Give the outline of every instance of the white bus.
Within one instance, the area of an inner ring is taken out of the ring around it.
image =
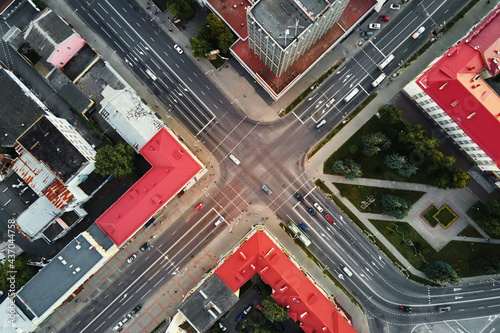
[[[381,70],[387,66],[394,58],[394,55],[392,54],[390,54],[385,60],[378,65],[379,69],[381,69]]]
[[[371,85],[374,87],[377,87],[386,77],[387,76],[383,73],[374,81],[373,81]]]
[[[344,99],[344,102],[348,102],[359,93],[359,89],[357,88],[353,89]]]

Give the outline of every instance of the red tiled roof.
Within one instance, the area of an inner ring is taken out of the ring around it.
[[[465,38],[446,53],[429,69],[419,78],[415,81],[475,143],[500,167],[500,149],[497,143],[500,139],[500,98],[496,93],[480,76],[483,69],[488,70],[493,75],[497,75],[500,71],[500,37],[498,30],[500,23],[500,7],[491,14]]]
[[[301,327],[306,333],[313,332],[352,333],[357,332],[340,313],[335,306],[278,247],[264,232],[257,232],[227,259],[215,272],[233,291],[237,290],[255,274],[259,274],[264,282],[273,288],[274,292],[271,296],[283,307],[290,306],[288,313],[292,320],[301,322]]]
[[[96,220],[96,224],[105,232],[116,245],[120,246],[132,236],[137,230],[186,185],[202,168],[197,159],[179,143],[176,137],[169,132],[166,128],[162,128],[140,151],[141,155],[152,165],[151,169],[138,181],[116,202]]]

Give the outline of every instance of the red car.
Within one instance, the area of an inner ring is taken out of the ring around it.
[[[325,216],[324,214],[324,217],[329,223],[333,225],[334,224],[335,224],[334,220],[333,219],[330,215],[326,214]]]
[[[262,311],[262,306],[259,304],[258,304],[254,307],[257,307],[255,308],[261,311]]]
[[[198,211],[199,210],[203,207],[203,203],[200,202],[199,204],[195,206],[194,210]]]
[[[379,21],[383,21],[388,22],[390,21],[390,17],[388,16],[383,15],[379,16]]]

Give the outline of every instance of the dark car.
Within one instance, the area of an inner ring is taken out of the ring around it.
[[[316,211],[311,207],[309,205],[306,209],[311,216],[315,216],[316,215]]]
[[[400,306],[400,312],[406,312],[411,313],[412,309],[410,306]]]
[[[256,292],[260,295],[261,293],[261,291],[258,285],[254,285],[253,287]]]
[[[295,196],[297,200],[302,201],[305,199],[297,192],[293,194],[295,195],[293,196]]]
[[[304,223],[300,223],[299,227],[305,232],[309,232],[309,229]]]
[[[279,332],[284,332],[284,329],[282,325],[278,322],[274,322],[274,326],[278,329]]]
[[[371,31],[362,31],[361,34],[362,37],[369,37],[373,36],[373,32]]]
[[[149,248],[149,245],[147,241],[146,243],[145,243],[141,246],[139,250],[142,252],[143,252]]]
[[[140,311],[142,307],[142,304],[140,304],[136,306],[131,312],[132,316],[133,315]]]

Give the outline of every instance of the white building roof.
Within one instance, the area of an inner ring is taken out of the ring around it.
[[[23,233],[27,235],[31,238],[33,238],[43,230],[61,211],[54,206],[45,196],[41,196],[26,210],[17,218],[17,224]]]
[[[108,123],[122,136],[124,140],[138,152],[164,125],[162,121],[156,117],[153,111],[147,105],[146,106],[134,92],[127,88],[120,90],[115,90],[108,86],[101,92],[104,98],[101,103],[102,108],[99,112]]]
[[[41,195],[42,192],[52,183],[57,179],[54,175],[45,164],[36,160],[32,155],[25,151],[23,151],[18,157],[15,161],[12,168],[33,190],[37,195]]]
[[[10,298],[6,298],[0,305],[0,313],[4,314],[0,318],[0,332],[5,333],[11,333],[30,332],[36,327],[23,312],[16,306],[11,304]],[[11,311],[14,311],[15,318],[13,319],[10,317]],[[14,306],[10,308],[9,306]]]

